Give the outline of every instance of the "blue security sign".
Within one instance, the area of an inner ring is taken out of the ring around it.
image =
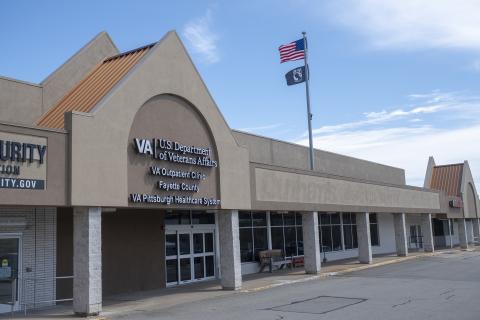
[[[41,142],[46,139],[39,137],[34,137],[10,133],[0,132],[0,189],[9,189],[44,190],[46,187],[46,167],[47,147],[46,143]]]

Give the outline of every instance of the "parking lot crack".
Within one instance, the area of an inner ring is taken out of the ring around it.
[[[397,308],[395,307],[402,306],[408,304],[412,302],[412,299],[408,299],[408,300],[402,303],[398,304],[392,306],[392,308]]]
[[[439,294],[441,296],[452,292],[456,290],[454,289],[450,289],[448,290],[447,290]]]

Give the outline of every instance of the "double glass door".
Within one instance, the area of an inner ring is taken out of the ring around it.
[[[207,228],[190,230],[184,230],[180,229],[166,230],[165,248],[166,252],[166,279],[167,285],[172,285],[208,279],[215,277],[215,252],[214,229]]]

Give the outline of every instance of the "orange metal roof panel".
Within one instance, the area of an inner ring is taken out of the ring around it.
[[[445,191],[447,195],[452,196],[459,196],[461,192],[461,184],[463,172],[463,164],[451,164],[453,165],[435,166],[433,169],[431,183],[430,188],[437,190]]]
[[[59,129],[64,128],[64,113],[70,111],[91,112],[94,107],[128,72],[153,46],[153,44],[133,50],[105,59],[102,63],[98,65],[81,81],[55,105],[44,114],[37,122],[37,126]]]

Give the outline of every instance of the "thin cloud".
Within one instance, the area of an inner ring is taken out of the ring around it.
[[[477,59],[473,61],[471,65],[471,69],[476,72],[480,72],[480,59]]]
[[[362,120],[330,126],[325,126],[315,130],[314,139],[315,147],[372,161],[405,168],[408,183],[421,186],[423,182],[427,160],[430,155],[434,156],[438,164],[458,162],[469,159],[476,182],[480,183],[480,151],[478,147],[480,134],[480,97],[457,93],[448,93],[436,91],[426,94],[415,94],[408,96],[413,103],[409,108],[396,109],[391,111],[370,112],[364,113]],[[295,142],[308,146],[308,139],[304,135]]]
[[[373,47],[388,49],[459,48],[480,51],[480,20],[477,15],[480,10],[480,2],[476,0],[464,0],[460,1],[444,0],[349,0],[337,0],[329,3],[321,9],[326,11],[326,15],[335,23],[346,27],[364,36]]]
[[[183,35],[187,40],[193,51],[201,56],[204,61],[209,64],[212,64],[220,61],[220,56],[217,44],[219,37],[212,29],[212,10],[208,9],[205,15],[191,21],[186,24],[183,31]]]
[[[237,130],[249,132],[253,133],[261,131],[265,131],[278,128],[279,127],[283,125],[282,123],[276,123],[274,124],[266,125],[262,126],[252,127],[241,128]]]
[[[422,186],[424,178],[428,157],[433,155],[437,164],[456,163],[468,160],[471,166],[474,177],[478,185],[480,181],[480,149],[476,148],[480,134],[480,125],[474,125],[463,128],[453,129],[440,129],[429,126],[415,127],[404,127],[380,129],[363,130],[344,132],[314,137],[314,144],[317,148],[389,165],[406,169],[407,184]],[[297,142],[303,145],[308,145],[308,140],[304,139]]]
[[[356,121],[326,126],[312,130],[313,134],[325,134],[373,126],[374,125],[382,125],[401,120],[408,120],[411,122],[418,122],[422,121],[421,116],[431,115],[447,111],[452,112],[449,116],[457,118],[463,118],[467,117],[472,119],[472,115],[477,115],[480,111],[480,97],[472,96],[467,96],[454,92],[447,92],[434,91],[426,94],[412,94],[408,96],[412,103],[406,107],[389,110],[373,111],[363,113],[364,118]],[[305,132],[302,137],[308,135]]]

